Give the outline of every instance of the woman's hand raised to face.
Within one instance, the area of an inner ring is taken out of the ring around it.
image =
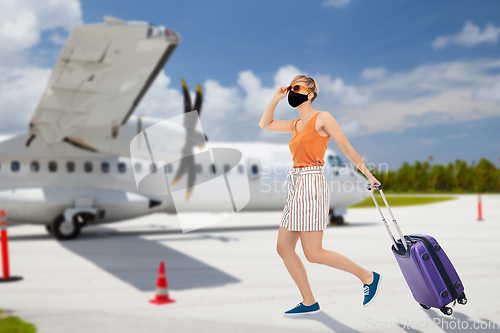
[[[278,89],[275,93],[273,98],[279,100],[283,99],[287,94],[287,87],[284,86],[279,88]]]

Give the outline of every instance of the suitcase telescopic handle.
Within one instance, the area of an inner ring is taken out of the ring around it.
[[[397,230],[400,237],[400,239],[406,251],[407,250],[408,250],[406,242],[402,233],[393,214],[391,209],[390,208],[386,198],[382,190],[382,188],[381,184],[377,183],[374,184],[375,189],[379,190],[380,193],[389,212],[392,218],[392,220]],[[395,247],[395,249],[399,249],[393,235],[378,204],[373,194],[373,191],[371,191],[371,184],[367,184],[367,188],[379,212],[391,239]]]

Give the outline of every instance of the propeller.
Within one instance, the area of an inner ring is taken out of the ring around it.
[[[171,184],[174,185],[187,173],[187,186],[188,190],[185,199],[187,201],[191,195],[193,190],[193,186],[196,180],[196,176],[194,159],[194,155],[192,154],[192,150],[195,145],[192,140],[186,140],[182,150],[181,148],[183,158],[181,160],[180,166],[177,171]],[[193,110],[192,106],[191,99],[189,90],[185,81],[181,79],[184,101],[184,112],[185,114],[194,110],[198,113],[199,118],[201,114],[202,100],[203,95],[201,87],[198,83],[196,90],[196,96]],[[196,118],[192,117],[184,117],[184,122],[183,124],[187,133],[187,137],[194,137],[196,134],[195,128],[197,124]],[[205,140],[208,141],[208,138],[205,134]],[[203,145],[200,149],[201,150],[205,149]]]

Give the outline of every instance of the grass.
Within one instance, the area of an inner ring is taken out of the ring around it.
[[[5,315],[3,310],[0,310],[0,333],[33,333],[37,331],[36,327],[33,324],[25,322],[16,316]]]
[[[386,195],[387,200],[390,206],[390,207],[397,206],[408,206],[429,204],[434,203],[456,199],[456,197],[448,196],[404,196],[398,195],[396,196]],[[373,199],[370,196],[363,201],[355,205],[349,206],[347,208],[365,208],[369,207],[373,209],[374,205]],[[385,203],[379,194],[375,194],[375,197],[380,207],[385,207]]]

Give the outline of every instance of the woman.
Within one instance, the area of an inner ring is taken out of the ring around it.
[[[297,285],[302,295],[303,301],[290,310],[286,311],[285,315],[309,314],[320,310],[320,308],[312,293],[305,268],[295,251],[297,241],[300,237],[304,253],[308,261],[315,263],[322,264],[348,272],[359,278],[363,285],[364,297],[363,305],[367,306],[374,300],[381,280],[381,274],[364,269],[343,255],[322,248],[323,232],[327,225],[330,196],[327,179],[322,173],[327,143],[331,136],[345,154],[367,177],[373,190],[375,183],[380,183],[369,171],[359,155],[349,143],[333,116],[328,112],[314,110],[311,105],[320,90],[314,79],[303,75],[298,75],[292,81],[289,87],[280,87],[266,109],[259,124],[261,128],[279,133],[294,133],[289,145],[293,158],[293,168],[287,172],[291,177],[288,186],[288,195],[278,234],[277,250],[293,280]],[[277,104],[288,94],[288,103],[299,111],[300,118],[288,120],[273,120],[273,114]]]

